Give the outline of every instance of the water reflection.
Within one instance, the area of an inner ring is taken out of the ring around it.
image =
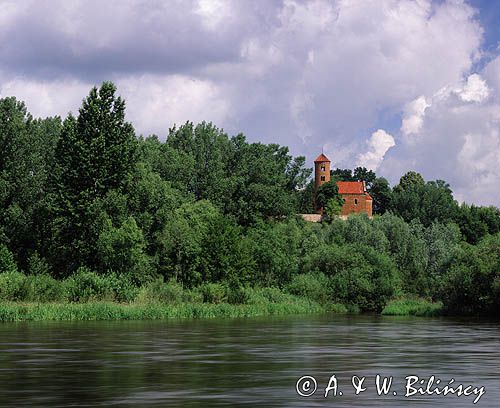
[[[0,325],[0,406],[170,406],[195,407],[256,405],[292,407],[337,406],[421,406],[470,407],[474,397],[455,397],[423,396],[406,399],[403,394],[406,375],[417,375],[427,379],[432,374],[446,383],[453,377],[457,382],[486,387],[486,392],[477,405],[483,407],[496,406],[500,398],[500,325],[495,322],[472,322],[444,319],[394,318],[375,316],[319,316],[226,320],[139,322],[20,323]],[[318,391],[312,398],[300,398],[295,391],[295,381],[306,373],[318,379]],[[375,374],[395,377],[390,396],[377,396],[374,386]],[[342,397],[324,399],[321,394],[334,372],[344,393]],[[355,397],[350,381],[351,375],[366,376],[367,391]],[[392,389],[399,391],[397,396],[392,395]]]

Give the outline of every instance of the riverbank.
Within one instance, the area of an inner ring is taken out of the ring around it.
[[[443,306],[442,302],[432,302],[428,300],[420,298],[404,298],[400,299],[396,299],[389,302],[381,312],[382,315],[395,316],[425,316],[429,317],[434,316],[438,316],[443,314]]]
[[[349,307],[339,304],[321,304],[297,297],[283,302],[271,302],[255,304],[203,303],[181,303],[177,304],[153,303],[121,303],[105,301],[100,301],[81,303],[60,302],[38,303],[12,302],[0,302],[0,322],[43,321],[91,321],[114,320],[154,320],[177,319],[222,318],[235,318],[280,315],[316,314],[330,312],[343,314],[360,312],[353,307]],[[442,314],[442,304],[430,302],[423,299],[398,299],[390,302],[382,311],[381,315],[406,316],[437,316]]]
[[[294,302],[278,303],[233,305],[226,303],[217,304],[199,303],[165,304],[156,303],[148,304],[123,304],[111,302],[65,303],[26,303],[10,302],[0,303],[0,322],[41,321],[86,321],[109,320],[159,320],[166,319],[227,318],[264,316],[268,315],[309,314],[323,313],[328,311],[347,312],[347,309],[339,305],[322,306],[314,302],[298,299]]]

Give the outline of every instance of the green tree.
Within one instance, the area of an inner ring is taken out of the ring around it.
[[[128,183],[136,161],[136,140],[132,126],[125,121],[125,102],[115,95],[116,89],[112,83],[105,81],[99,89],[94,87],[84,101],[77,118],[70,115],[64,122],[62,132],[57,147],[55,180],[57,195],[57,214],[54,226],[58,242],[52,251],[60,251],[59,265],[62,270],[66,266],[71,271],[80,265],[94,266],[95,244],[100,233],[91,227],[96,219],[96,209],[100,207],[98,202],[111,190],[122,190]]]
[[[478,242],[487,234],[495,234],[500,232],[500,209],[493,207],[481,207],[473,205],[468,205],[464,203],[459,208],[456,215],[456,221],[459,226],[462,233],[467,241],[472,244],[476,244]]]
[[[417,219],[427,227],[436,221],[446,223],[454,220],[458,211],[458,205],[454,199],[449,185],[442,180],[430,181],[426,183],[420,174],[413,172],[409,172],[401,178],[399,185],[394,187],[390,206],[390,210],[401,217],[406,221]]]
[[[373,180],[373,181],[368,189],[368,191],[373,200],[373,214],[383,214],[389,209],[391,205],[392,195],[392,191],[390,187],[389,182],[384,178],[380,177]]]
[[[341,196],[338,191],[338,186],[334,181],[330,181],[321,185],[318,189],[316,193],[316,208],[324,208],[328,205],[330,210],[338,212],[339,207],[341,209],[343,204],[343,200]],[[336,213],[331,215],[337,215]]]
[[[353,172],[353,177],[355,181],[363,181],[365,182],[368,189],[370,189],[372,184],[376,179],[376,174],[371,170],[366,169],[368,168],[362,167],[356,167]]]
[[[356,180],[353,174],[351,169],[342,169],[336,168],[330,172],[331,174],[331,178],[336,181],[354,181]]]
[[[488,314],[497,316],[500,311],[500,233],[492,236],[485,237],[478,245],[474,246],[467,244],[463,244],[462,251],[455,256],[442,280],[441,295],[445,308],[451,313],[470,314]]]
[[[47,180],[53,169],[54,146],[59,135],[60,127],[60,118],[49,118],[42,120],[34,120],[28,112],[24,104],[11,97],[0,100],[0,243],[8,244],[21,268],[26,268],[28,255],[44,243],[47,237],[45,234],[48,211],[50,207],[49,192]]]
[[[113,227],[110,219],[107,219],[104,227],[99,236],[97,243],[97,248],[98,264],[101,270],[105,272],[112,271],[122,275],[127,275],[128,278],[137,283],[143,283],[149,280],[152,274],[149,257],[145,253],[146,244],[142,232],[137,225],[133,217],[129,217],[118,227]]]

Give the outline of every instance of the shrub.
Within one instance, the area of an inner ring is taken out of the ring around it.
[[[203,303],[203,296],[201,292],[199,290],[195,288],[196,289],[184,289],[183,296],[183,300],[184,302],[193,303]]]
[[[201,285],[198,289],[202,295],[204,303],[210,303],[217,304],[225,302],[227,299],[227,289],[224,285],[220,284],[212,283],[206,283]]]
[[[63,300],[65,292],[63,283],[54,279],[50,276],[45,274],[41,274],[37,275],[31,275],[26,278],[26,300],[37,302],[47,302]]]
[[[142,283],[151,273],[150,260],[145,251],[146,243],[141,230],[137,225],[134,217],[128,217],[119,228],[113,227],[110,219],[106,220],[104,229],[101,233],[97,242],[97,253],[101,270],[105,271],[110,270],[118,271],[122,275],[127,274],[138,283]]]
[[[25,283],[26,277],[22,273],[15,271],[0,273],[0,300],[15,301],[20,300],[24,300],[26,293]]]
[[[487,236],[477,245],[464,244],[461,252],[457,254],[441,281],[441,298],[448,313],[472,314],[484,314],[499,315],[500,308],[500,233],[492,236]]]
[[[244,287],[238,286],[234,286],[236,287],[231,287],[227,289],[227,302],[231,304],[243,304],[247,303],[248,299],[248,294]]]
[[[40,255],[35,251],[28,259],[28,273],[31,275],[50,275],[51,271],[50,267],[44,258],[40,257]]]
[[[184,291],[181,284],[174,280],[171,280],[167,283],[164,282],[163,277],[156,280],[145,285],[140,289],[136,300],[141,303],[153,303],[157,302],[162,303],[181,303],[184,299]]]
[[[297,300],[294,296],[283,292],[278,288],[274,287],[267,287],[263,288],[245,288],[246,296],[246,304],[260,305],[272,303],[289,303],[293,302]]]
[[[290,284],[286,288],[287,292],[297,296],[305,297],[309,299],[323,304],[329,302],[331,299],[331,284],[329,279],[322,273],[317,273],[315,274],[302,274],[294,276]]]
[[[139,290],[137,286],[133,284],[132,279],[129,275],[119,274],[113,272],[109,272],[102,277],[107,280],[110,288],[112,291],[114,300],[121,302],[129,302],[133,301],[137,297]]]
[[[113,289],[111,286],[110,281],[103,276],[99,275],[85,267],[82,267],[77,270],[75,274],[65,280],[64,283],[68,300],[74,302],[87,302],[93,300],[113,300]]]
[[[13,255],[8,249],[5,245],[0,245],[0,273],[17,272],[17,268]]]

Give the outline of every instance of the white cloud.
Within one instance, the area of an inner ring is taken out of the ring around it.
[[[0,97],[15,96],[18,100],[25,101],[29,112],[35,117],[43,117],[59,115],[64,118],[69,112],[77,113],[82,101],[88,93],[92,85],[75,79],[62,80],[58,81],[37,81],[19,77],[0,84]]]
[[[493,79],[500,76],[500,66],[495,59],[486,66],[483,72],[470,75],[458,84],[451,84],[425,99],[430,101],[423,110],[417,109],[418,125],[414,127],[412,137],[403,139],[398,151],[383,162],[381,167],[395,178],[402,174],[395,174],[403,169],[409,170],[408,164],[413,163],[413,169],[419,171],[428,179],[444,179],[450,183],[457,199],[483,205],[498,205],[500,201],[500,192],[497,187],[500,180],[500,101],[495,87],[490,88],[483,75]]]
[[[404,136],[409,136],[418,133],[422,126],[426,108],[427,108],[431,105],[425,100],[427,99],[423,96],[420,97],[411,102],[412,103],[407,104],[402,121],[401,131]]]
[[[196,10],[195,8],[195,13],[201,15],[203,24],[210,30],[215,30],[222,23],[231,15],[231,6],[230,2],[223,0],[198,0]]]
[[[218,85],[210,81],[181,75],[165,76],[145,75],[140,77],[123,78],[117,81],[120,93],[124,96],[127,102],[127,116],[141,133],[147,134],[154,133],[163,137],[168,133],[168,128],[174,124],[181,125],[187,121],[200,122],[204,120],[211,121],[216,124],[225,123],[230,116],[230,107]]]
[[[92,84],[112,79],[127,102],[127,115],[139,133],[157,133],[162,137],[174,122],[209,120],[233,133],[243,131],[249,139],[289,145],[293,154],[307,155],[309,162],[324,148],[334,165],[351,168],[361,162],[395,182],[405,170],[416,169],[429,179],[443,178],[450,182],[460,196],[469,201],[500,204],[499,192],[484,194],[499,173],[482,169],[498,167],[494,130],[500,122],[500,59],[493,60],[482,72],[472,72],[482,54],[481,45],[483,33],[476,11],[464,1],[390,0],[328,0],[268,2],[209,0],[158,2],[128,1],[53,2],[8,2],[0,11],[0,93],[14,93],[26,102],[35,115],[65,114],[68,110],[76,110]],[[373,133],[366,144],[367,131],[378,128],[385,129]]]
[[[230,116],[230,106],[218,86],[211,81],[179,75],[166,76],[148,75],[134,76],[116,79],[118,94],[125,98],[127,119],[133,123],[138,132],[146,135],[154,133],[162,137],[167,136],[168,128],[175,124],[180,125],[189,120],[196,123],[205,120],[212,121],[217,124],[225,122]],[[43,117],[57,115],[65,117],[69,111],[77,114],[83,100],[88,94],[93,84],[75,80],[33,81],[19,78],[0,85],[0,97],[13,96],[27,103],[28,110],[36,117]]]
[[[368,147],[368,151],[358,156],[358,165],[376,171],[380,165],[383,160],[385,155],[390,148],[395,146],[395,141],[392,136],[382,129],[379,129],[373,133],[371,137],[367,142]]]
[[[489,89],[485,81],[477,74],[473,74],[468,77],[466,82],[462,89],[459,89],[457,93],[462,100],[466,102],[481,102],[488,98],[489,93]]]

